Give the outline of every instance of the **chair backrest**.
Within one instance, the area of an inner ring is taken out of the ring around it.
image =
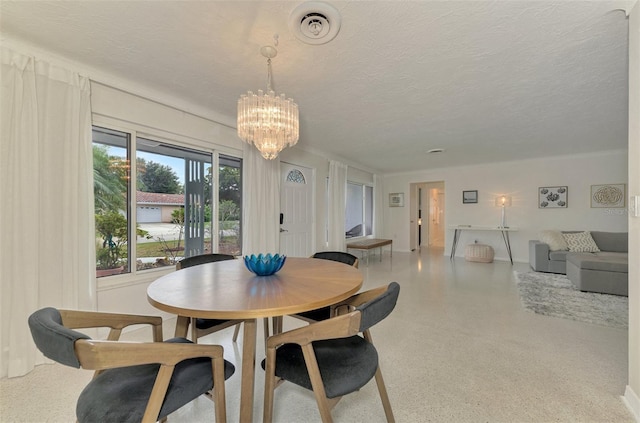
[[[399,295],[400,285],[396,282],[391,282],[388,286],[386,291],[377,297],[355,308],[361,312],[360,332],[363,332],[381,321],[389,315],[394,309]]]
[[[203,264],[208,263],[235,259],[234,255],[222,254],[217,254],[205,254],[188,257],[183,259],[176,264],[176,269],[179,270],[185,268]]]
[[[28,322],[32,335],[32,337],[37,347],[45,356],[62,364],[80,369],[80,363],[75,351],[75,342],[80,339],[91,339],[90,337],[79,332],[70,329],[64,326],[60,312],[56,308],[49,307],[38,310],[29,316]]]
[[[335,261],[347,264],[353,266],[358,261],[357,257],[351,254],[345,252],[337,251],[326,251],[322,252],[317,252],[311,257],[314,258]]]

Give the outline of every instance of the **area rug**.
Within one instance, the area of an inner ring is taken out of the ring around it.
[[[624,329],[628,328],[628,298],[619,296],[595,293],[588,293],[577,290],[565,275],[534,272],[523,272],[513,271],[523,305],[527,309],[539,314],[575,320],[600,325]]]

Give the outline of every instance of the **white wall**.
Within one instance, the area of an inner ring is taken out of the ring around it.
[[[590,207],[590,186],[598,184],[627,183],[627,151],[611,151],[599,154],[526,160],[473,166],[438,169],[385,176],[384,237],[394,239],[394,249],[409,251],[410,241],[409,227],[410,205],[403,207],[388,207],[388,192],[409,192],[410,183],[445,181],[445,226],[463,224],[494,227],[500,225],[501,209],[494,206],[495,196],[506,193],[512,197],[512,206],[506,209],[506,225],[520,229],[510,235],[514,261],[528,262],[528,240],[538,238],[539,231],[545,229],[578,230],[627,231],[627,209],[603,209]],[[472,232],[464,231],[458,245],[457,256],[465,255],[463,246],[476,240],[494,246],[497,260],[508,260],[506,249],[499,232]],[[538,188],[544,186],[568,186],[568,207],[560,209],[538,209]],[[478,190],[478,204],[462,204],[462,190]],[[445,254],[449,254],[452,240],[452,230],[446,230]]]

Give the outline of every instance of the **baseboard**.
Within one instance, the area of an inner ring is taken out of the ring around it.
[[[636,422],[640,423],[640,398],[633,390],[628,384],[626,387],[624,396],[622,397],[623,401],[627,407],[631,412],[636,421]]]

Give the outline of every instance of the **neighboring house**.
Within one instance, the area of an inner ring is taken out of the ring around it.
[[[137,222],[142,223],[171,223],[173,211],[184,207],[185,199],[183,194],[175,194],[155,193],[136,191],[136,198]]]

